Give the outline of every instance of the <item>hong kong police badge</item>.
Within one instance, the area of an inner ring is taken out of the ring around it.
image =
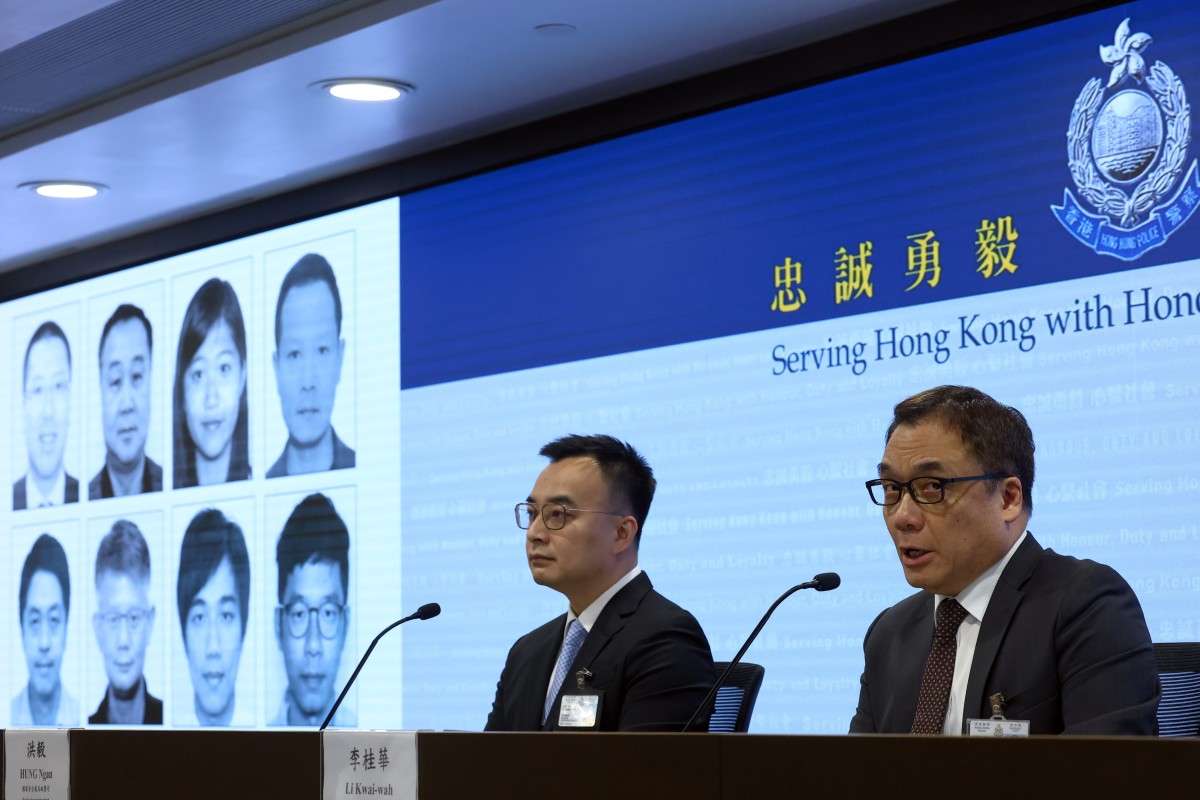
[[[1068,166],[1080,198],[1099,214],[1087,212],[1071,191],[1065,188],[1063,206],[1050,206],[1057,219],[1073,235],[1096,252],[1131,262],[1164,242],[1188,220],[1200,202],[1200,179],[1195,158],[1185,169],[1190,141],[1190,108],[1182,82],[1168,66],[1158,60],[1149,69],[1141,53],[1152,43],[1149,34],[1130,33],[1129,18],[1117,27],[1114,44],[1100,47],[1100,57],[1111,69],[1106,86],[1101,78],[1089,79],[1075,102],[1068,129]]]

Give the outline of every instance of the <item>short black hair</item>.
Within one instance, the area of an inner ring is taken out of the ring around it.
[[[338,564],[343,590],[349,597],[349,534],[345,524],[328,498],[319,492],[308,496],[296,506],[286,522],[278,540],[276,554],[278,569],[278,600],[282,604],[288,579],[295,568],[306,564],[329,563]]]
[[[291,289],[320,281],[327,285],[333,298],[337,329],[340,336],[342,321],[342,306],[336,277],[330,264],[322,255],[310,253],[300,258],[289,270],[284,278],[278,295],[275,319],[275,343],[277,349],[280,343],[282,326],[281,315],[285,299]]]
[[[1034,456],[1035,446],[1032,432],[1024,415],[1014,407],[1003,405],[990,396],[973,387],[945,385],[923,391],[905,399],[895,406],[893,419],[886,432],[885,445],[898,426],[911,427],[930,419],[938,420],[959,434],[969,453],[978,461],[984,473],[1001,473],[1018,477],[1021,481],[1024,511],[1027,517],[1032,514],[1032,491],[1035,469]]]
[[[147,544],[139,528],[130,520],[118,519],[112,526],[110,530],[102,539],[98,549],[95,566],[95,578],[97,585],[103,573],[108,572],[126,575],[142,582],[148,582],[150,575],[150,557]]]
[[[103,368],[102,355],[107,338],[112,329],[119,323],[132,320],[141,321],[147,336],[148,349],[153,353],[153,337],[151,324],[140,307],[130,304],[124,303],[119,305],[104,325],[100,339],[97,355],[101,368]]]
[[[186,638],[186,619],[193,600],[211,578],[225,558],[229,558],[238,595],[242,638],[244,639],[248,617],[250,582],[249,557],[242,529],[217,509],[209,508],[201,511],[193,517],[186,530],[181,544],[179,573],[177,583],[177,601],[181,630]]]
[[[69,369],[71,368],[71,352],[70,345],[65,333],[59,325],[53,321],[45,321],[36,329],[27,346],[24,358],[23,375],[23,388],[27,385],[28,375],[28,361],[33,346],[39,341],[56,337],[62,341],[66,349]]]
[[[638,525],[635,544],[640,544],[640,539],[657,484],[647,460],[629,444],[609,435],[581,435],[571,434],[555,440],[543,446],[539,453],[555,462],[574,457],[588,457],[598,465],[610,491],[627,499]]]
[[[38,571],[44,571],[52,575],[58,580],[64,599],[64,608],[68,616],[70,607],[70,581],[67,557],[64,549],[57,539],[47,533],[43,533],[35,541],[24,562],[21,576],[19,600],[19,611],[22,628],[24,623],[24,612],[27,606],[27,595],[33,575]]]

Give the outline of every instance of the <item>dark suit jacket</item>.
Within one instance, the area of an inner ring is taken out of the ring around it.
[[[112,498],[114,494],[111,478],[106,464],[89,483],[88,500]],[[142,483],[140,493],[158,492],[162,490],[163,481],[162,468],[147,456],[145,460]]]
[[[332,463],[328,470],[335,470],[352,468],[356,467],[356,454],[354,450],[346,445],[337,435],[335,430],[331,428],[332,439],[334,450]],[[291,442],[290,438],[281,455],[266,473],[268,479],[288,476],[287,461],[287,452]]]
[[[26,475],[13,484],[13,510],[24,510],[27,506]],[[77,503],[79,499],[79,481],[65,472],[65,504]]]
[[[145,707],[142,724],[149,724],[159,725],[163,724],[163,704],[161,700],[151,695],[143,682],[143,690],[145,694]],[[95,713],[88,718],[88,724],[94,725],[99,724],[110,724],[109,717],[108,692],[107,688],[104,697]]]
[[[989,696],[1000,691],[1007,701],[1006,718],[1030,721],[1030,734],[1155,735],[1159,689],[1151,641],[1139,602],[1126,581],[1112,569],[1092,561],[1063,556],[1042,548],[1029,534],[1002,573],[987,607],[970,669],[964,707],[964,720],[992,716]],[[907,733],[914,719],[920,684],[934,629],[934,595],[921,591],[879,614],[868,631],[864,643],[865,659],[858,708],[849,728],[852,733]]]
[[[687,723],[715,681],[710,645],[694,616],[654,591],[648,577],[643,572],[623,588],[607,603],[580,649],[544,727],[541,722],[544,701],[565,628],[565,614],[520,638],[512,647],[498,684],[495,698],[485,731],[531,731],[556,729],[562,693],[576,692],[575,671],[586,667],[593,675],[589,688],[604,690],[599,731],[678,731]]]

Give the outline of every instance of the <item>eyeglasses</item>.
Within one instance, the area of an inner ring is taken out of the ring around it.
[[[514,511],[518,527],[526,531],[540,514],[545,527],[550,530],[558,530],[564,527],[570,513],[595,513],[616,516],[627,516],[622,513],[573,508],[569,508],[562,504],[549,502],[540,505],[535,503],[524,502],[516,504]]]
[[[312,615],[316,615],[319,634],[326,639],[335,639],[339,633],[344,614],[345,606],[329,601],[315,608],[308,606],[305,602],[297,600],[286,606],[280,606],[279,609],[283,614],[289,634],[294,638],[304,638],[310,630]]]
[[[127,622],[130,633],[139,633],[147,621],[151,609],[134,607],[123,613],[113,611],[97,614],[96,616],[109,634],[117,634],[123,621]]]
[[[907,490],[917,504],[935,504],[943,501],[945,497],[945,488],[948,484],[971,481],[1004,479],[1013,476],[1003,473],[991,473],[983,475],[948,478],[928,476],[917,477],[905,482],[888,479],[877,479],[866,481],[865,484],[873,502],[881,506],[890,506],[898,504],[901,500],[903,491]]]

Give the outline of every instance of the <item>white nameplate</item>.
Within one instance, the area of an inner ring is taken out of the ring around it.
[[[322,800],[344,800],[350,798],[393,798],[397,800],[417,800],[417,770],[416,731],[325,730],[322,735],[323,771]]]
[[[968,719],[968,736],[981,736],[997,738],[1016,738],[1029,736],[1030,724],[1029,720],[985,719]]]
[[[42,728],[30,729],[5,729],[5,773],[4,796],[7,800],[69,800],[70,762],[69,731],[65,729]]]

